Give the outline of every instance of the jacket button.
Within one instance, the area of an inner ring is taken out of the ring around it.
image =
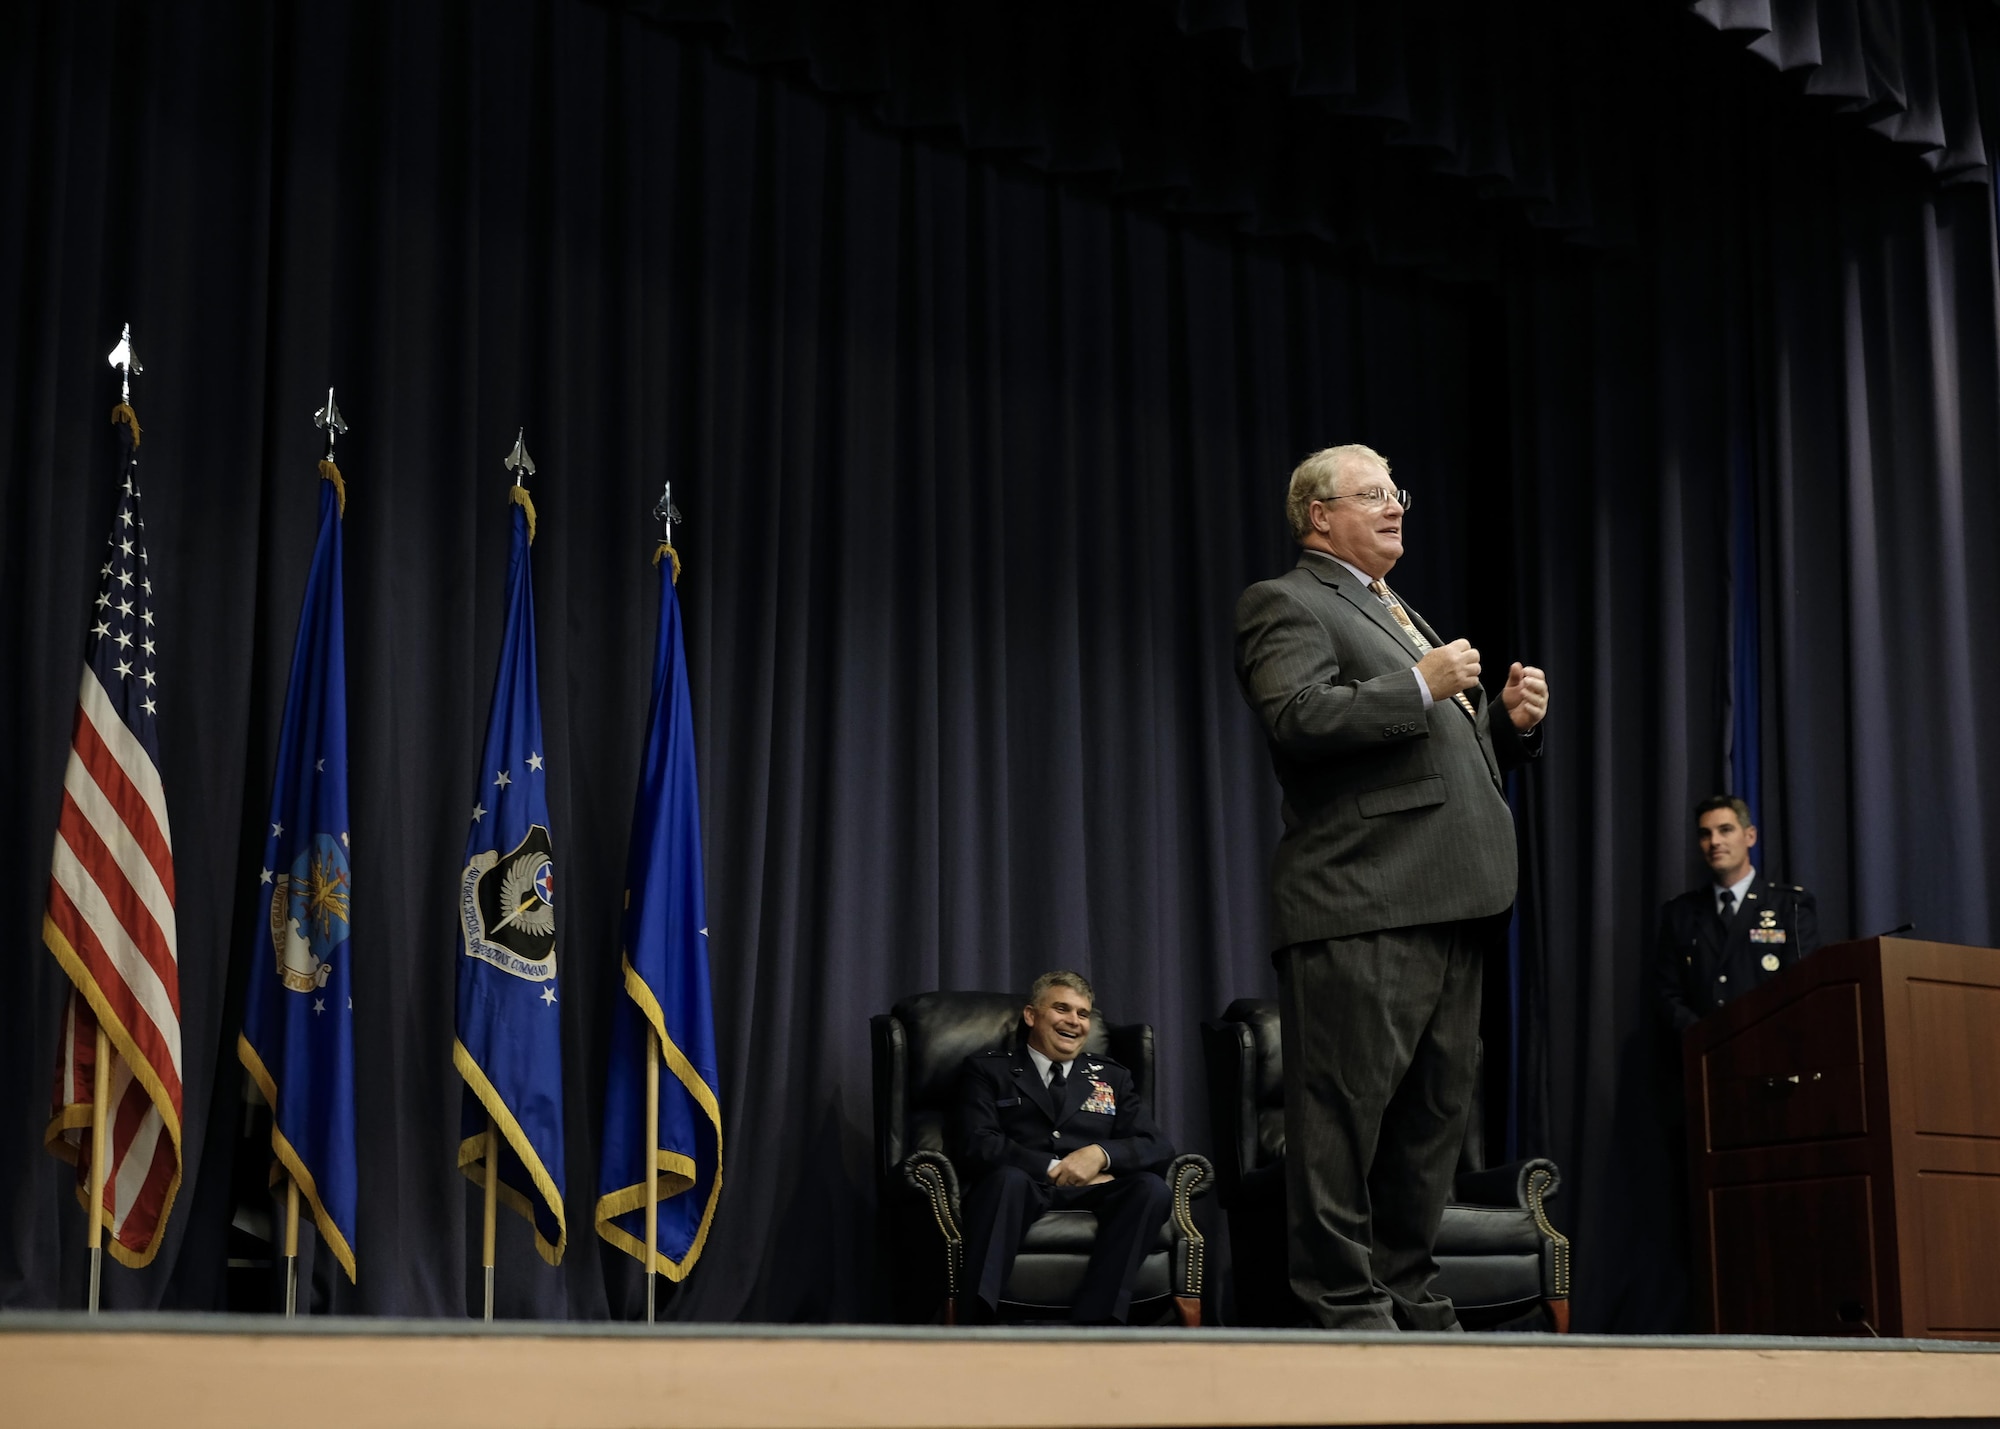
[[[1718,976],[1718,982],[1726,983],[1728,979],[1726,974],[1722,974]]]

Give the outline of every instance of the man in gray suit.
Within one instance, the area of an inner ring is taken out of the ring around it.
[[[1386,460],[1364,445],[1315,452],[1292,473],[1286,514],[1303,554],[1293,570],[1245,590],[1236,608],[1237,677],[1266,731],[1283,796],[1284,829],[1274,863],[1274,937],[1283,1029],[1289,1264],[1292,1287],[1318,1323],[1334,1329],[1456,1329],[1453,1305],[1433,1290],[1435,1236],[1449,1195],[1474,1087],[1483,952],[1502,932],[1517,886],[1515,833],[1501,785],[1504,771],[1537,755],[1549,691],[1542,670],[1512,664],[1497,702],[1480,687],[1480,654],[1464,639],[1444,641],[1384,581],[1401,555],[1410,494],[1394,487]]]

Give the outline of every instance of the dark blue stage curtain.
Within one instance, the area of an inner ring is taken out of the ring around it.
[[[163,579],[161,751],[175,814],[190,1170],[155,1268],[106,1271],[110,1305],[219,1307],[232,1207],[258,1194],[233,1055],[290,640],[311,547],[324,388],[339,386],[346,520],[355,946],[359,1190],[357,1283],[311,1266],[316,1309],[455,1317],[477,1305],[478,1203],[456,1171],[453,887],[503,611],[509,449],[520,424],[538,463],[536,569],[551,814],[563,835],[564,1074],[571,1167],[595,1167],[626,842],[647,702],[659,483],[673,478],[702,792],[726,1165],[712,1242],[667,1311],[691,1319],[853,1320],[884,1313],[873,1236],[866,1014],[923,987],[1009,988],[1054,965],[1088,971],[1110,1016],[1156,1026],[1164,1125],[1189,1150],[1207,1143],[1195,1024],[1237,996],[1269,993],[1264,888],[1277,794],[1229,669],[1234,595],[1289,562],[1280,501],[1291,464],[1328,441],[1369,441],[1419,497],[1398,585],[1444,632],[1551,671],[1550,757],[1517,782],[1524,840],[1520,982],[1489,981],[1489,1081],[1521,1089],[1511,1139],[1562,1161],[1581,1328],[1671,1329],[1685,1314],[1668,1056],[1640,994],[1654,908],[1695,879],[1687,808],[1723,778],[1731,462],[1747,460],[1758,515],[1764,866],[1814,886],[1833,936],[1915,919],[1928,936],[1991,944],[2000,766],[1979,737],[2000,681],[1978,644],[2000,615],[1990,546],[2000,537],[2000,287],[1987,171],[1866,129],[1681,6],[1520,8],[1474,26],[1410,24],[1399,7],[1131,5],[1080,36],[987,19],[940,37],[929,7],[627,6],[576,1],[47,4],[30,7],[0,58],[0,637],[10,697],[0,703],[0,859],[18,874],[0,942],[0,1308],[82,1303],[80,1215],[42,1141],[62,981],[38,925],[109,481],[110,346],[133,322],[150,554]],[[514,1217],[501,1222],[501,1314],[629,1318],[643,1299],[629,1259],[583,1234],[552,1271]],[[571,1176],[569,1224],[589,1226],[594,1185]],[[1969,10],[1954,43],[1984,56]]]

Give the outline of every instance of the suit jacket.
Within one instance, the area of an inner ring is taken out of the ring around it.
[[[1676,1031],[1694,1024],[1813,952],[1819,944],[1814,896],[1802,887],[1770,883],[1758,873],[1726,930],[1716,909],[1716,891],[1713,885],[1680,895],[1662,906],[1654,954],[1652,983],[1657,1009]]]
[[[1502,786],[1503,772],[1540,753],[1540,734],[1526,740],[1482,689],[1470,690],[1476,721],[1453,700],[1439,700],[1426,712],[1413,670],[1419,653],[1381,601],[1333,558],[1307,550],[1292,571],[1244,591],[1236,610],[1236,669],[1244,694],[1264,726],[1283,797],[1284,828],[1273,865],[1274,935],[1278,948],[1332,937],[1498,914],[1513,904],[1517,883],[1515,831]],[[1405,611],[1434,647],[1445,642],[1406,604]]]
[[[1010,1051],[992,1051],[968,1058],[961,1076],[959,1101],[952,1129],[952,1158],[969,1183],[1002,1165],[1014,1165],[1044,1180],[1050,1163],[1087,1144],[1101,1144],[1110,1155],[1109,1171],[1115,1176],[1164,1169],[1174,1154],[1133,1085],[1131,1071],[1107,1057],[1082,1053],[1070,1064],[1060,1106],[1044,1083],[1024,1046]]]

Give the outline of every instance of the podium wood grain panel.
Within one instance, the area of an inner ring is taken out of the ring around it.
[[[1731,1334],[1898,1335],[2000,1340],[2000,951],[1882,937],[1825,948],[1683,1034],[1696,1277],[1710,1327]]]

